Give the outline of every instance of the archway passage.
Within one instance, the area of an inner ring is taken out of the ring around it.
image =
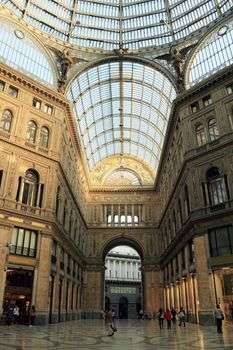
[[[128,246],[123,246],[121,245],[109,250],[106,256],[105,263],[106,270],[105,271],[105,298],[104,296],[105,304],[105,308],[110,307],[115,313],[116,318],[125,319],[134,319],[138,317],[140,309],[142,308],[142,289],[141,266],[141,260],[139,255],[136,250]]]
[[[127,298],[123,297],[119,300],[119,318],[122,319],[127,319],[128,317],[128,302]]]

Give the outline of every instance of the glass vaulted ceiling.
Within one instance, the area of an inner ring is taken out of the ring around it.
[[[174,87],[172,83],[166,76],[156,69],[138,62],[118,60],[101,64],[83,72],[73,81],[69,89],[68,98],[73,102],[74,112],[77,118],[78,129],[80,134],[88,165],[90,170],[101,160],[109,156],[119,155],[134,156],[142,161],[145,161],[155,174],[158,164],[172,103],[176,95]]]
[[[60,0],[0,0],[5,5],[28,23],[62,40],[78,46],[90,49],[113,50],[119,48],[119,45],[130,50],[139,50],[145,48],[158,46],[171,43],[187,36],[212,22],[228,10],[233,5],[232,0],[136,0]]]

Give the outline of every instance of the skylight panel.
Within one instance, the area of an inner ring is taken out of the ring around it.
[[[86,115],[83,111],[83,117],[90,126],[88,133],[90,140],[89,142],[93,143],[92,149],[98,153],[101,159],[104,154],[108,156],[122,152],[139,157],[139,147],[148,148],[150,153],[153,149],[153,144],[156,142],[151,135],[155,135],[155,129],[159,128],[157,115],[161,114],[161,119],[167,119],[169,115],[163,115],[170,112],[170,96],[175,90],[170,81],[160,72],[138,62],[128,61],[119,61],[117,62],[108,62],[92,68],[90,75],[87,70],[80,75],[81,81],[85,81],[88,76],[88,88],[83,84],[86,90],[79,93],[79,104],[82,102]],[[72,89],[73,84],[79,84],[79,76],[71,85],[72,93],[68,95],[75,99],[78,92],[77,89]],[[148,83],[144,81],[144,76],[152,76]],[[82,134],[86,126],[83,124],[79,125]],[[153,105],[150,100],[156,97],[156,103]],[[90,161],[90,156],[86,156],[88,161]],[[96,119],[102,121],[94,123]],[[160,134],[165,134],[163,129]],[[163,104],[163,110],[159,105]],[[84,143],[87,144],[87,136]],[[122,137],[123,143],[119,143]],[[105,148],[105,152],[99,150]],[[95,156],[92,163],[95,164]],[[120,148],[123,144],[123,150]],[[155,157],[159,157],[158,153]],[[151,162],[147,165],[151,166]],[[164,122],[162,126],[164,129]],[[113,143],[110,147],[109,144]]]

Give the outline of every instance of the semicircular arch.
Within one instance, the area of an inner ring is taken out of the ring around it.
[[[188,89],[193,86],[197,83],[210,76],[227,66],[233,63],[233,43],[232,39],[233,35],[233,22],[232,18],[222,23],[218,24],[204,35],[197,46],[192,52],[186,64],[185,73],[184,71],[185,79],[185,85]]]
[[[26,27],[21,25],[13,20],[10,20],[4,16],[1,16],[0,41],[1,45],[0,54],[0,60],[7,65],[25,74],[31,78],[44,84],[49,86],[50,88],[57,89],[57,84],[58,72],[54,61],[49,53],[40,40],[33,33],[29,33]]]
[[[102,257],[102,261],[104,262],[106,257],[110,250],[118,246],[122,246],[122,245],[131,247],[132,248],[138,253],[142,262],[143,262],[145,254],[144,249],[142,245],[138,240],[134,239],[132,239],[132,237],[123,236],[119,236],[106,242],[103,246],[101,250],[100,255]]]

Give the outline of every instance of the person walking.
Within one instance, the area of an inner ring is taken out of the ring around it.
[[[35,324],[36,312],[35,307],[36,306],[32,305],[30,313],[30,326],[34,326]]]
[[[167,309],[164,315],[165,318],[167,322],[167,329],[170,330],[171,330],[171,323],[172,315],[170,310],[168,309]]]
[[[160,330],[163,328],[164,314],[163,310],[164,309],[160,308],[158,314],[158,318]]]
[[[117,330],[115,323],[115,318],[116,318],[114,309],[112,309],[112,327],[115,333]]]
[[[114,332],[114,329],[112,323],[112,313],[111,309],[107,308],[105,315],[106,324],[108,328],[108,332],[109,332],[108,336],[113,336]]]
[[[173,307],[171,308],[172,322],[174,326],[176,323],[176,317],[177,313],[175,308]]]
[[[224,320],[224,315],[221,309],[219,304],[217,304],[216,307],[215,312],[215,316],[217,327],[217,332],[221,334],[222,332],[223,334],[222,329],[222,320]]]
[[[14,320],[14,317],[13,308],[11,305],[7,307],[6,311],[7,323],[8,327],[10,327]]]
[[[183,322],[183,325],[185,327],[186,327],[185,320],[185,312],[183,308],[184,307],[180,307],[180,310],[178,314],[179,322],[179,326],[181,326]]]
[[[18,324],[19,320],[20,313],[19,310],[19,306],[18,308],[17,304],[15,304],[13,310],[14,320],[14,324]]]

